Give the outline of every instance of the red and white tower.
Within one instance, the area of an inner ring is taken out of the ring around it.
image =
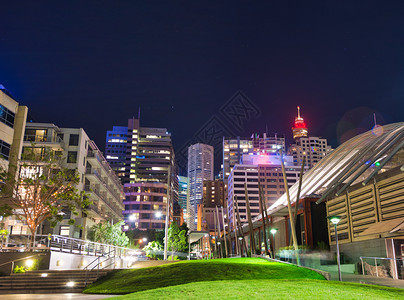
[[[298,110],[298,114],[294,122],[294,127],[292,127],[293,134],[293,138],[296,139],[303,137],[307,137],[308,135],[308,130],[303,118],[300,115],[300,108],[298,105],[297,110]]]

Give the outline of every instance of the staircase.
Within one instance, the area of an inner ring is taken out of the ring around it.
[[[0,294],[26,294],[30,293],[34,294],[39,293],[80,293],[85,288],[86,274],[86,270],[38,270],[36,271],[31,271],[24,273],[11,274],[10,276],[0,277]],[[88,271],[87,278],[87,286],[112,270],[100,270],[98,273],[95,269],[94,271]]]

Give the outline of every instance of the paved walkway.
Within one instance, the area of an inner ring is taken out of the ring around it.
[[[60,293],[56,294],[16,294],[0,295],[1,300],[38,300],[42,299],[53,300],[66,300],[71,299],[82,300],[80,299],[87,300],[94,300],[108,298],[118,296],[116,295],[93,295],[77,293]]]
[[[367,275],[352,274],[348,274],[342,273],[342,281],[347,282],[353,282],[367,284],[384,286],[404,289],[404,280],[397,280],[389,278],[384,278]],[[336,272],[330,272],[331,280],[338,280],[338,273]]]

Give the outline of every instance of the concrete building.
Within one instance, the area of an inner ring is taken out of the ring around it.
[[[283,154],[284,152],[285,154],[285,137],[283,136],[279,136],[276,134],[273,136],[268,136],[266,132],[261,136],[255,133],[252,137],[253,147],[253,153],[267,154],[271,155],[275,155],[279,153],[281,149]]]
[[[195,229],[197,222],[197,205],[202,203],[203,193],[203,182],[206,180],[214,180],[214,150],[212,146],[199,143],[188,147],[188,175],[189,183],[188,187],[189,191],[189,195],[187,207],[187,211],[189,220],[188,225],[191,230]]]
[[[243,223],[248,222],[246,205],[245,190],[245,183],[247,184],[248,198],[249,198],[251,215],[253,217],[257,216],[260,212],[259,207],[259,189],[258,185],[259,179],[259,170],[257,165],[246,165],[236,164],[232,170],[228,179],[228,186],[227,209],[229,217],[229,225],[231,229],[234,229],[234,225],[237,220],[235,201],[236,196],[239,210],[240,220]]]
[[[305,165],[311,168],[333,150],[328,144],[326,139],[318,137],[301,137],[295,141],[295,143],[291,145],[288,151],[288,155],[293,156],[293,162],[297,165],[301,165],[304,156],[305,158]]]
[[[125,175],[126,151],[127,138],[127,134],[128,128],[123,126],[113,126],[113,128],[111,131],[107,131],[106,138],[105,153],[105,157],[111,167],[115,172],[122,182]]]
[[[95,224],[105,220],[109,220],[115,223],[122,220],[123,200],[124,199],[123,188],[118,178],[95,144],[88,136],[82,128],[78,129],[72,128],[60,128],[54,124],[44,123],[27,123],[26,125],[23,146],[23,153],[29,148],[38,154],[43,153],[48,149],[61,156],[61,166],[70,169],[75,170],[79,173],[80,179],[77,188],[79,192],[85,191],[93,202],[87,209],[87,214],[84,214],[76,216],[72,215],[68,208],[62,209],[65,217],[55,228],[51,228],[48,222],[44,222],[38,229],[38,234],[45,234],[52,233],[76,238],[85,239],[89,229]],[[28,234],[27,227],[15,220],[8,224],[11,236],[15,234]],[[72,218],[76,220],[75,225],[69,225],[68,220]]]
[[[305,158],[305,165],[311,168],[316,164],[329,153],[333,150],[328,144],[326,139],[319,137],[313,137],[308,135],[308,131],[307,126],[304,120],[300,115],[300,107],[298,107],[298,115],[295,119],[294,126],[292,127],[294,142],[288,149],[288,155],[293,156],[295,165],[301,165],[304,156]]]
[[[223,138],[223,158],[222,171],[221,171],[225,185],[227,185],[228,178],[230,175],[232,169],[235,165],[240,163],[241,158],[243,154],[252,153],[254,145],[252,140],[250,139],[238,137],[234,139],[230,138]]]
[[[28,109],[26,106],[20,106],[18,102],[13,97],[10,92],[7,91],[3,85],[0,85],[0,159],[1,167],[7,171],[9,164],[16,166],[18,160],[21,156],[24,133]]]
[[[225,191],[224,184],[223,180],[217,179],[215,180],[205,180],[203,183],[203,198],[202,203],[204,208],[211,207],[223,207],[226,205],[225,200]]]
[[[150,128],[140,127],[138,119],[133,118],[128,120],[127,147],[125,169],[124,187],[126,198],[124,202],[125,206],[123,213],[125,220],[132,228],[147,229],[164,229],[167,204],[171,221],[173,217],[173,203],[178,200],[178,191],[174,191],[178,188],[178,181],[175,171],[175,160],[174,151],[172,146],[171,135],[165,128]]]

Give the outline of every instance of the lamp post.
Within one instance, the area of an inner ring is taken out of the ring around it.
[[[270,231],[271,235],[272,233],[273,239],[273,246],[272,244],[273,250],[273,258],[275,258],[275,234],[277,233],[278,229],[276,228],[271,228]]]
[[[333,225],[334,223],[334,228],[336,244],[337,255],[337,259],[338,271],[339,281],[342,281],[341,275],[340,262],[340,255],[338,239],[337,226],[338,223],[340,222],[341,218],[340,216],[329,216],[328,219]]]
[[[240,257],[243,257],[243,253],[242,244],[243,237],[241,236],[238,237],[239,243],[240,253]]]

